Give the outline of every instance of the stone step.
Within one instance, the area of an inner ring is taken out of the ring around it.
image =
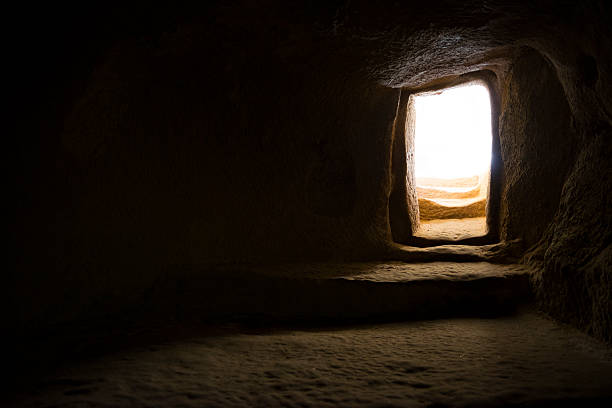
[[[238,319],[311,320],[380,319],[387,320],[433,318],[466,315],[490,315],[507,313],[531,298],[528,267],[516,264],[503,265],[486,262],[444,262],[408,263],[396,262],[322,263],[246,266],[224,266],[200,275],[194,272],[163,284],[151,305],[161,305],[180,315],[208,319]]]
[[[531,298],[528,267],[515,264],[497,264],[486,262],[443,262],[411,263],[395,260],[379,262],[321,263],[261,265],[230,265],[170,271],[153,286],[133,295],[131,301],[112,313],[89,314],[87,319],[34,330],[27,336],[9,340],[11,355],[5,365],[16,381],[31,378],[34,369],[38,372],[52,369],[66,360],[95,356],[125,348],[164,333],[180,336],[174,327],[200,327],[205,323],[234,322],[265,327],[299,325],[314,327],[329,324],[372,323],[462,316],[501,316],[513,311]],[[451,250],[437,247],[433,252],[419,249],[408,250],[429,255]],[[480,249],[472,248],[472,255]]]

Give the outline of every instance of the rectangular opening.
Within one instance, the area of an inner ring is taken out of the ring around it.
[[[476,83],[470,83],[438,91],[412,95],[415,116],[414,131],[414,168],[418,201],[420,222],[414,236],[423,238],[441,240],[458,240],[487,235],[486,208],[490,176],[492,135],[491,128],[491,109],[489,92],[486,86]]]

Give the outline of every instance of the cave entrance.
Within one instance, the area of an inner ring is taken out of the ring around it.
[[[414,171],[419,210],[419,226],[414,233],[415,237],[432,239],[455,240],[483,236],[487,233],[486,208],[490,176],[492,135],[491,128],[491,109],[489,92],[486,86],[478,83],[469,83],[461,86],[413,95],[414,116]]]

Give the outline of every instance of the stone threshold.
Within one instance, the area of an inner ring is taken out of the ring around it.
[[[379,262],[278,264],[277,265],[225,266],[200,274],[193,273],[170,282],[153,295],[157,305],[163,305],[183,316],[194,316],[207,320],[226,320],[256,318],[276,320],[335,320],[352,319],[408,320],[469,315],[483,315],[505,314],[531,299],[529,280],[530,268],[517,264],[496,264],[488,262],[432,262],[410,263],[399,261]]]

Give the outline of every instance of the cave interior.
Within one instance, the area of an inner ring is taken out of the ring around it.
[[[298,2],[236,0],[187,5],[46,5],[34,10],[17,7],[8,26],[14,37],[8,49],[9,165],[14,179],[9,230],[14,247],[4,291],[4,325],[10,348],[6,368],[12,374],[6,406],[75,406],[78,397],[92,406],[298,406],[382,406],[553,405],[560,400],[606,405],[612,400],[612,20],[609,1],[358,1]],[[491,157],[486,182],[479,184],[480,200],[454,210],[420,197],[415,168],[415,98],[474,83],[485,86],[490,97]],[[461,340],[474,349],[471,366],[437,360],[437,372],[468,377],[468,386],[446,389],[450,377],[422,379],[431,370],[405,362],[426,355],[426,348],[453,350]],[[498,353],[534,362],[512,365],[510,378],[479,379],[473,360],[493,358],[482,342],[494,344]],[[423,222],[481,218],[487,227],[475,234],[448,233],[448,225],[432,235],[418,233]],[[142,366],[101,370],[99,384],[87,376],[94,368],[72,371],[95,360],[115,364],[116,353],[125,353]],[[293,371],[266,375],[288,357],[315,356],[327,378],[306,371],[306,359]],[[389,361],[367,368],[322,356],[325,349],[352,360],[348,343],[374,363],[390,353]],[[189,385],[174,378],[182,354],[205,344],[208,348],[180,369],[201,371]],[[137,351],[160,343],[167,360]],[[547,376],[556,364],[566,364],[557,376]],[[125,372],[158,373],[136,379]],[[254,342],[242,349],[235,345],[247,338]],[[441,335],[456,330],[456,341]],[[400,377],[389,386],[389,372]]]

